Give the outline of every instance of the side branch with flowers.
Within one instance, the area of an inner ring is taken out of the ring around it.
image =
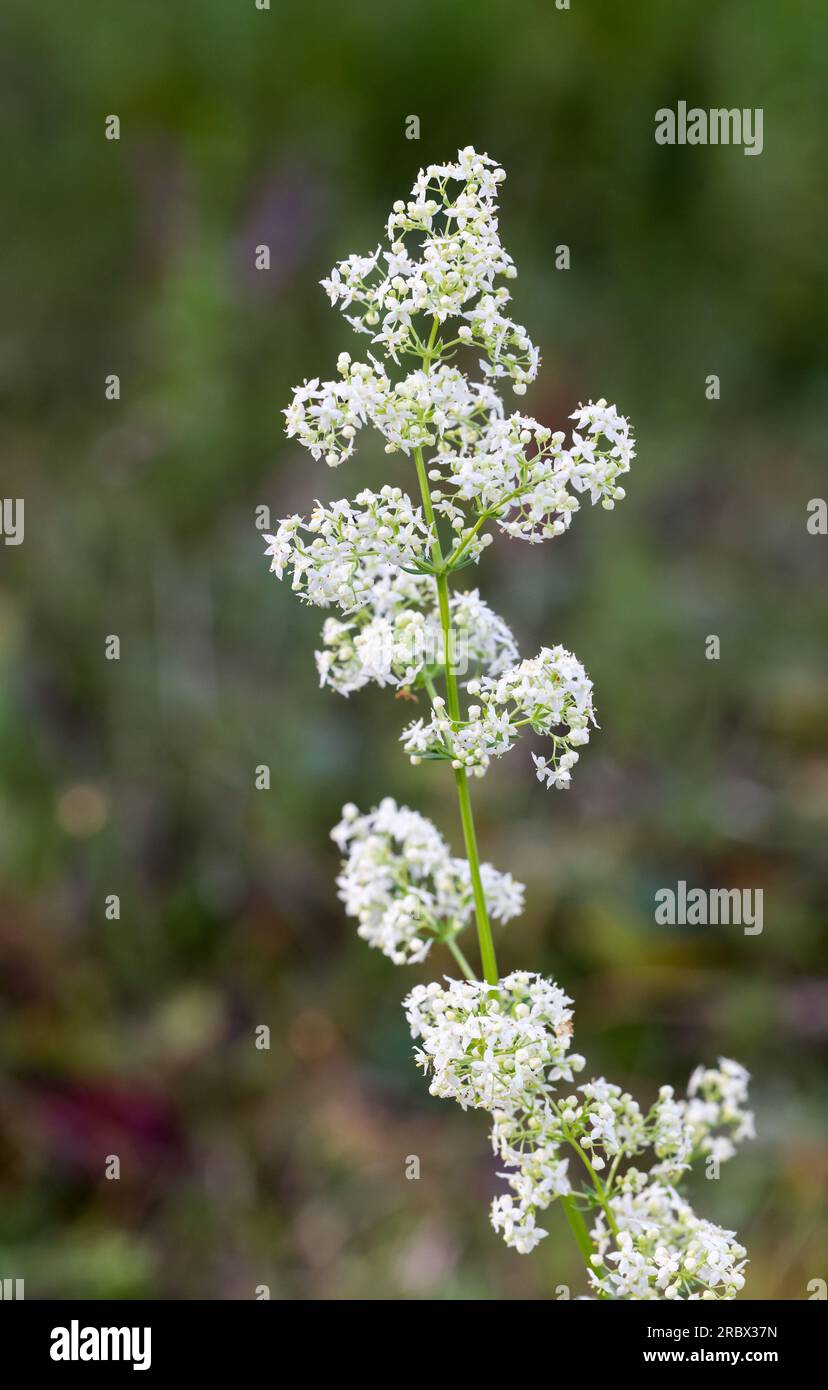
[[[746,1253],[733,1234],[696,1215],[677,1189],[693,1161],[719,1165],[753,1132],[745,1068],[727,1059],[692,1074],[685,1100],[663,1085],[649,1111],[602,1077],[576,1084],[587,1063],[572,1048],[572,1002],[557,983],[524,970],[500,977],[491,922],[505,923],[523,910],[523,885],[479,859],[469,786],[529,730],[545,739],[544,754],[531,753],[537,777],[547,787],[566,788],[595,721],[591,682],[576,656],[557,645],[521,661],[511,630],[474,589],[454,587],[453,576],[479,562],[496,529],[533,545],[564,534],[585,498],[610,510],[625,495],[619,480],[630,468],[635,446],[628,421],[602,399],[574,410],[571,439],[519,413],[507,414],[498,389],[508,383],[521,396],[537,374],[540,356],[524,330],[507,313],[515,268],[499,237],[496,194],[506,174],[493,160],[466,147],[454,162],[422,170],[407,201],[396,201],[387,223],[387,247],[341,261],[321,284],[357,332],[368,336],[373,348],[362,362],[340,353],[337,380],[304,382],[286,412],[287,432],[333,468],[351,458],[359,431],[370,423],[384,438],[386,452],[411,459],[420,501],[392,484],[285,519],[266,539],[272,570],[309,603],[329,610],[316,659],[321,683],[346,696],[373,681],[427,699],[429,713],[411,722],[400,737],[412,763],[449,762],[456,784],[466,858],[456,858],[431,822],[388,797],[365,815],[348,803],[332,835],[343,855],[338,891],[361,937],[399,964],[423,962],[435,942],[449,949],[463,978],[414,987],[404,1002],[419,1065],[430,1079],[430,1093],[491,1114],[491,1140],[509,1190],[493,1199],[490,1221],[511,1248],[527,1254],[547,1235],[537,1217],[559,1200],[583,1256],[592,1293],[604,1299],[731,1298],[743,1287]],[[458,938],[475,921],[482,979],[478,979]],[[475,352],[482,380],[471,380],[459,364]]]

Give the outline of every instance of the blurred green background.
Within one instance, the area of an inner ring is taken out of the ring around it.
[[[318,688],[312,659],[321,620],[268,575],[254,509],[270,505],[273,519],[385,477],[410,486],[405,459],[388,460],[366,432],[356,460],[334,474],[283,437],[281,411],[303,376],[332,376],[336,355],[356,340],[316,283],[338,257],[375,246],[391,201],[407,191],[419,166],[473,142],[505,163],[502,234],[519,267],[514,313],[540,345],[545,366],[521,407],[557,427],[580,400],[605,395],[633,418],[640,444],[625,503],[613,514],[589,510],[559,542],[531,549],[502,538],[487,555],[478,582],[530,655],[542,642],[571,645],[593,677],[601,726],[567,794],[542,791],[522,748],[474,786],[484,856],[527,882],[527,915],[498,933],[500,966],[553,973],[576,998],[576,1046],[647,1104],[664,1081],[682,1087],[695,1062],[731,1054],[752,1070],[759,1138],[714,1181],[691,1189],[702,1212],[739,1231],[751,1254],[747,1295],[803,1299],[808,1280],[825,1276],[826,912],[828,539],[806,532],[806,502],[824,493],[826,358],[824,4],[747,0],[574,0],[568,13],[549,0],[307,0],[258,12],[252,0],[143,0],[111,6],[10,1],[2,17],[5,246],[2,267],[3,496],[25,498],[25,544],[0,549],[0,1128],[0,1275],[27,1278],[27,1297],[249,1298],[265,1283],[274,1298],[549,1298],[584,1279],[560,1211],[550,1213],[552,1235],[532,1257],[510,1253],[487,1224],[496,1179],[483,1118],[430,1098],[413,1064],[399,1001],[412,983],[450,968],[436,951],[422,969],[402,971],[359,942],[335,900],[336,855],[327,835],[345,799],[366,807],[388,793],[432,816],[459,852],[452,783],[439,766],[411,769],[395,744],[406,711],[378,689],[346,701]],[[692,885],[763,888],[765,931],[656,927],[653,894],[682,878]],[[765,149],[656,147],[653,112],[682,98],[700,106],[763,107]],[[271,245],[271,271],[253,269],[253,247]],[[121,636],[121,662],[104,660],[106,635]],[[104,1179],[105,1155],[121,1156],[121,1181]],[[104,399],[106,374],[121,375],[121,400]],[[272,790],[255,791],[254,768],[272,768]],[[109,113],[121,117],[120,143],[103,139]],[[721,400],[704,399],[708,374],[721,375]],[[571,270],[554,269],[557,245],[571,247]],[[721,660],[705,660],[707,635],[721,637]],[[105,920],[109,894],[121,895],[121,920]],[[253,1046],[259,1024],[271,1027],[271,1051]],[[421,1181],[404,1178],[409,1154],[421,1157]],[[421,140],[404,138],[410,114],[421,118]]]

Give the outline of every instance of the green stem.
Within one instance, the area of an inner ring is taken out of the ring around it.
[[[443,571],[444,559],[437,527],[422,448],[415,450],[415,462],[425,517],[433,536],[431,551],[435,569],[441,625],[443,636],[443,656],[449,717],[454,721],[460,721],[460,707],[457,679],[453,663],[452,629],[447,576]],[[483,974],[487,983],[497,985],[499,978],[493,940],[482,881],[477,843],[466,769],[456,769],[455,774],[461,818],[475,906],[475,916]],[[423,361],[425,371],[429,370],[439,325],[435,316]]]
[[[460,708],[458,686],[452,658],[452,632],[448,581],[422,448],[415,449],[415,462],[425,518],[432,531],[431,555],[434,566],[443,639],[443,656],[449,717],[454,721],[460,721]],[[494,945],[484,892],[467,773],[462,769],[454,769],[459,806],[474,898],[476,925],[484,979],[489,985],[498,986],[499,976]],[[562,1197],[562,1203],[579,1249],[588,1269],[592,1269],[593,1245],[582,1216],[571,1197]],[[476,978],[455,941],[447,938],[446,943],[466,978],[472,980]],[[435,317],[428,343],[422,358],[424,369],[429,371],[439,324]],[[610,1221],[614,1225],[596,1176],[581,1150]],[[472,531],[473,536],[488,517],[485,513],[479,518]],[[469,535],[452,558],[455,562],[470,540]]]
[[[449,571],[455,567],[472,540],[486,521],[500,514],[506,505],[521,494],[524,488],[517,488],[502,498],[498,504],[497,508],[484,511],[473,526],[465,533],[461,543],[451,552],[447,558],[446,564]]]
[[[570,1196],[562,1196],[561,1201],[567,1216],[570,1225],[582,1255],[588,1268],[593,1268],[592,1263],[593,1246],[586,1225],[580,1212]]]
[[[604,1188],[587,1154],[574,1137],[565,1130],[565,1136],[572,1147],[581,1159],[587,1171],[594,1188],[600,1204],[606,1216],[608,1224],[617,1242],[619,1234],[618,1228]]]
[[[618,1168],[623,1155],[623,1151],[619,1151],[611,1166],[604,1188],[605,1193],[608,1197],[611,1191]]]
[[[465,978],[470,981],[475,981],[477,977],[474,974],[466,958],[454,938],[449,937],[444,939],[444,943],[448,948],[459,966]]]
[[[475,907],[475,916],[484,979],[491,985],[497,985],[499,976],[493,940],[480,869],[480,863],[466,769],[454,769],[462,824]],[[448,581],[445,573],[438,573],[436,579],[441,625],[443,636],[443,657],[449,717],[455,722],[460,720],[460,706],[457,679],[453,661],[453,648]],[[438,533],[422,449],[415,450],[415,461],[425,517],[433,533],[432,556],[436,569],[442,570],[443,555]]]
[[[479,857],[467,775],[464,769],[455,770],[455,776],[466,850],[470,867],[478,938],[484,979],[491,985],[498,986],[499,975],[494,945],[479,865]]]

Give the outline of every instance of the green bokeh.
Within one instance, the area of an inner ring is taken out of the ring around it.
[[[750,1253],[749,1295],[802,1299],[809,1279],[828,1277],[820,1224],[826,1173],[825,1100],[828,540],[805,531],[807,501],[825,493],[826,315],[823,62],[828,26],[820,3],[580,0],[418,0],[254,5],[254,0],[146,0],[110,5],[10,2],[2,22],[6,235],[2,268],[3,496],[25,497],[25,544],[0,550],[0,1275],[28,1278],[27,1295],[247,1299],[264,1283],[275,1298],[546,1298],[584,1283],[559,1211],[538,1254],[519,1258],[489,1230],[486,1207],[497,1184],[482,1118],[431,1099],[414,1068],[399,1001],[412,982],[450,968],[437,954],[419,971],[399,971],[358,941],[337,907],[329,830],[344,799],[366,806],[388,793],[430,814],[459,849],[450,781],[438,766],[410,769],[395,741],[406,711],[376,689],[346,702],[318,688],[312,659],[320,620],[268,574],[254,509],[286,514],[384,477],[409,486],[405,463],[366,438],[355,461],[333,474],[283,438],[281,411],[303,376],[326,375],[353,337],[316,284],[338,257],[376,245],[387,210],[423,165],[471,142],[505,163],[502,234],[518,265],[514,311],[540,345],[545,366],[524,407],[556,427],[579,401],[605,394],[634,420],[640,447],[623,507],[581,513],[569,536],[541,548],[499,541],[480,570],[481,589],[531,653],[541,642],[571,645],[593,677],[601,726],[567,794],[543,792],[519,749],[474,787],[483,854],[527,882],[527,915],[498,934],[501,965],[553,972],[575,998],[577,1047],[646,1102],[664,1081],[680,1087],[697,1061],[735,1055],[753,1071],[759,1140],[695,1194],[704,1213],[738,1230]],[[764,889],[765,932],[656,927],[652,895],[677,881]],[[764,151],[656,146],[653,112],[675,102],[764,109]],[[271,272],[253,270],[253,247],[272,246]],[[121,401],[104,400],[104,376],[121,375]],[[103,1179],[105,1155],[121,1156],[120,1182]],[[272,767],[271,792],[254,790],[254,768]],[[107,114],[121,116],[121,141],[103,139]],[[420,1155],[421,1181],[405,1181],[406,1155]],[[121,636],[121,662],[103,659],[110,633]],[[121,895],[121,920],[105,920],[106,895]],[[721,400],[705,400],[708,374],[721,375]],[[704,659],[709,633],[721,637],[721,661]],[[271,1027],[271,1051],[252,1045],[259,1024]],[[555,270],[557,245],[571,247],[571,270]],[[409,114],[421,118],[420,142],[404,138]]]

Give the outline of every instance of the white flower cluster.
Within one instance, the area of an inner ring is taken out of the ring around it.
[[[692,1159],[715,1152],[719,1130],[726,1128],[735,1142],[753,1136],[753,1120],[746,1108],[748,1074],[737,1063],[721,1058],[718,1069],[698,1069],[691,1080],[688,1101],[675,1102],[671,1087],[664,1087],[649,1114],[643,1114],[633,1097],[600,1076],[578,1087],[574,1094],[558,1096],[556,1083],[569,1081],[586,1065],[582,1056],[571,1054],[572,1002],[555,983],[525,972],[514,972],[493,987],[485,983],[451,981],[417,986],[404,1002],[419,1065],[431,1078],[430,1093],[492,1113],[492,1148],[505,1166],[509,1190],[492,1201],[491,1222],[510,1247],[527,1254],[546,1236],[537,1218],[557,1197],[571,1198],[599,1210],[592,1236],[596,1249],[590,1279],[601,1296],[632,1298],[733,1297],[742,1286],[745,1252],[733,1235],[698,1217],[670,1184],[664,1153],[683,1160],[672,1165],[676,1179]],[[650,1147],[661,1160],[646,1173],[633,1166],[619,1172],[621,1161],[633,1159]],[[572,1152],[597,1187],[573,1188]]]
[[[592,702],[592,684],[580,662],[562,647],[542,648],[537,657],[525,660],[496,676],[468,682],[468,692],[478,702],[469,707],[466,720],[449,719],[442,696],[433,700],[430,718],[415,720],[401,734],[404,749],[415,764],[424,758],[449,760],[456,769],[465,768],[482,777],[493,759],[507,752],[525,727],[552,739],[553,751],[547,758],[532,754],[538,777],[549,787],[567,788],[571,780],[571,770],[579,758],[577,747],[589,742],[590,724],[596,723]]]
[[[555,1081],[571,1079],[584,1065],[583,1057],[569,1054],[572,1032],[572,1002],[554,982],[526,971],[515,971],[493,987],[482,982],[449,981],[416,986],[403,1003],[413,1038],[422,1042],[416,1050],[416,1062],[431,1078],[430,1093],[457,1100],[462,1107],[485,1108],[492,1116],[491,1140],[496,1153],[518,1173],[509,1180],[514,1193],[494,1199],[491,1220],[511,1247],[527,1254],[546,1234],[536,1223],[536,1215],[558,1196],[569,1194],[568,1160],[559,1151],[561,1131],[552,1102]]]
[[[463,1109],[471,1107],[494,1111],[526,1104],[528,1098],[544,1091],[552,1080],[572,1077],[571,1062],[567,1058],[572,1031],[570,1000],[556,984],[536,974],[518,970],[501,980],[495,988],[483,982],[446,980],[446,987],[436,983],[415,986],[403,1003],[413,1038],[422,1040],[416,1051],[416,1063],[432,1077],[429,1089],[432,1095],[456,1099]]]
[[[600,1077],[578,1087],[578,1093],[557,1100],[548,1094],[528,1094],[524,1102],[498,1115],[492,1137],[495,1150],[512,1171],[504,1174],[512,1191],[493,1201],[491,1223],[521,1253],[534,1247],[545,1234],[535,1220],[554,1198],[571,1193],[568,1159],[561,1156],[566,1144],[586,1156],[594,1174],[615,1176],[622,1161],[633,1159],[651,1147],[659,1160],[646,1174],[631,1166],[619,1177],[617,1190],[607,1198],[615,1226],[613,1231],[603,1210],[593,1232],[597,1252],[591,1277],[595,1288],[608,1297],[733,1297],[741,1287],[745,1252],[732,1235],[697,1216],[671,1185],[694,1159],[709,1154],[728,1159],[735,1151],[735,1143],[754,1136],[753,1116],[746,1108],[748,1073],[737,1063],[722,1058],[717,1069],[699,1069],[691,1079],[687,1101],[675,1101],[671,1087],[663,1087],[652,1110],[645,1116],[631,1095]],[[729,1132],[726,1149],[719,1149],[722,1127]],[[702,1083],[710,1099],[699,1104]]]
[[[362,816],[354,804],[347,804],[331,836],[345,857],[337,884],[347,914],[359,920],[358,934],[372,946],[377,947],[397,965],[423,961],[435,939],[454,939],[470,922],[474,907],[468,860],[453,858],[443,838],[428,819],[386,797],[377,808]],[[489,915],[504,923],[522,912],[524,888],[508,874],[501,873],[488,864],[481,865],[481,874]]]
[[[352,456],[358,431],[369,421],[386,437],[388,449],[474,447],[490,421],[502,415],[502,401],[487,381],[509,375],[520,394],[537,374],[539,358],[524,329],[502,312],[511,298],[505,286],[494,287],[496,276],[515,277],[514,265],[500,243],[496,210],[496,188],[505,175],[493,160],[470,149],[461,151],[455,164],[434,165],[421,172],[408,202],[397,202],[388,222],[389,249],[368,256],[350,255],[322,283],[333,305],[339,305],[356,331],[366,332],[394,363],[404,354],[428,362],[395,384],[370,353],[368,362],[354,362],[346,351],[338,359],[339,380],[321,381],[317,377],[298,386],[286,413],[286,432],[333,467]],[[473,383],[445,361],[434,363],[416,322],[423,316],[428,324],[455,318],[462,320],[452,347],[472,346],[486,354],[480,364],[487,382]]]
[[[584,1099],[568,1098],[564,1117],[569,1129],[593,1155],[597,1155],[601,1169],[620,1154],[631,1157],[651,1147],[659,1161],[650,1173],[671,1182],[677,1180],[693,1161],[706,1156],[722,1163],[735,1155],[736,1145],[755,1136],[753,1113],[746,1108],[750,1075],[739,1063],[722,1057],[717,1068],[698,1068],[689,1081],[687,1099],[676,1099],[672,1086],[661,1086],[656,1102],[645,1115],[630,1095],[601,1077],[580,1087]]]
[[[390,389],[387,376],[378,364],[352,363],[348,354],[344,352],[337,362],[343,380],[320,382],[316,377],[295,389],[292,403],[285,412],[287,437],[297,437],[316,459],[324,458],[330,467],[337,466],[353,455],[357,432],[373,414]]]
[[[505,286],[494,287],[496,277],[515,278],[513,262],[500,243],[497,215],[497,191],[506,174],[495,161],[469,147],[459,152],[457,162],[431,166],[420,172],[407,201],[397,200],[387,223],[388,248],[366,256],[351,255],[337,265],[323,284],[332,305],[338,305],[356,331],[365,332],[396,362],[401,355],[423,356],[425,345],[416,323],[420,315],[443,324],[449,317],[462,320],[457,342],[475,346],[485,354],[481,365],[487,377],[510,376],[518,394],[538,375],[539,355],[524,330],[503,312],[511,298]]]
[[[532,754],[537,776],[548,787],[565,788],[594,721],[591,684],[578,660],[561,647],[543,648],[538,657],[520,663],[512,633],[473,590],[450,598],[451,648],[447,654],[434,577],[476,563],[493,536],[482,525],[490,520],[508,534],[535,542],[565,532],[584,494],[610,508],[624,494],[619,482],[635,454],[629,422],[602,399],[574,410],[571,442],[526,415],[506,415],[496,387],[505,375],[520,394],[537,373],[538,354],[521,327],[505,314],[514,265],[500,242],[496,198],[505,173],[493,159],[466,147],[453,162],[431,165],[419,174],[408,199],[396,202],[387,224],[388,245],[367,256],[350,255],[322,282],[332,304],[392,362],[414,356],[396,381],[370,351],[365,362],[340,352],[335,381],[310,380],[297,388],[286,414],[287,433],[333,467],[352,456],[358,431],[369,423],[383,436],[388,453],[416,454],[420,483],[435,485],[424,499],[425,512],[394,486],[315,508],[308,520],[290,516],[266,539],[274,573],[292,572],[293,587],[311,603],[341,610],[326,620],[316,660],[320,682],[347,696],[370,682],[411,691],[443,677],[448,659],[453,675],[469,673],[470,705],[463,719],[449,719],[438,695],[430,711],[403,730],[402,744],[412,761],[438,758],[481,777],[526,727],[553,740],[550,757]],[[484,380],[472,382],[453,360],[466,348],[477,348]]]
[[[604,400],[579,407],[570,417],[577,422],[569,449],[565,447],[565,435],[517,413],[505,419],[493,416],[480,437],[471,448],[453,452],[443,440],[428,472],[432,481],[440,485],[432,493],[440,509],[452,519],[454,514],[444,490],[450,489],[452,498],[475,506],[479,513],[490,515],[507,535],[536,543],[565,533],[580,505],[577,494],[588,493],[593,506],[598,501],[608,510],[626,495],[616,480],[628,471],[635,454],[634,441],[628,420]]]
[[[495,1114],[491,1137],[493,1150],[507,1168],[498,1175],[507,1180],[510,1192],[497,1195],[491,1203],[490,1217],[493,1228],[501,1234],[506,1244],[520,1253],[530,1253],[548,1233],[537,1224],[537,1218],[555,1199],[572,1193],[570,1158],[562,1156],[564,1130],[551,1086],[520,1099],[510,1108],[501,1107]],[[585,1064],[583,1056],[573,1054],[569,1061],[573,1071],[580,1071]]]
[[[322,628],[323,648],[315,654],[321,683],[346,696],[372,682],[397,687],[415,687],[424,675],[438,672],[444,663],[445,645],[435,584],[431,575],[416,576],[382,566],[375,569],[370,583],[363,587],[363,605],[342,619],[328,618]],[[456,673],[465,674],[469,669],[496,676],[518,658],[514,637],[505,623],[474,590],[452,593],[449,604],[452,626],[449,661]]]
[[[429,372],[420,369],[411,373],[385,394],[372,413],[372,421],[387,440],[386,452],[402,451],[407,454],[418,448],[451,447],[471,448],[482,438],[488,419],[502,412],[501,400],[487,383],[471,383],[461,371],[448,365],[439,365]]]
[[[655,1105],[645,1116],[631,1097],[603,1080],[582,1088],[587,1100],[572,1110],[572,1123],[583,1126],[587,1120],[591,1126],[587,1146],[610,1159],[622,1151],[628,1157],[652,1147],[659,1162],[650,1169],[651,1175],[669,1182],[677,1181],[695,1160],[704,1157],[722,1163],[735,1156],[737,1144],[755,1137],[754,1114],[747,1108],[749,1073],[738,1062],[721,1057],[717,1068],[698,1067],[689,1080],[687,1099],[676,1099],[672,1086],[661,1086]]]
[[[636,1169],[630,1169],[622,1180],[619,1193],[608,1202],[617,1236],[610,1229],[606,1212],[600,1212],[591,1234],[596,1246],[590,1280],[596,1291],[607,1298],[637,1300],[680,1299],[696,1300],[733,1299],[743,1287],[747,1252],[736,1240],[734,1233],[698,1216],[674,1188],[651,1179]]]
[[[496,162],[468,147],[454,161],[422,170],[407,200],[396,201],[387,224],[387,246],[342,260],[323,283],[331,303],[396,366],[395,378],[369,353],[365,362],[340,353],[335,381],[304,381],[285,413],[287,434],[333,468],[352,457],[358,432],[369,423],[383,437],[387,454],[414,455],[423,508],[396,486],[315,507],[309,518],[287,517],[266,540],[272,570],[310,603],[339,611],[326,619],[316,661],[321,683],[347,695],[370,682],[429,693],[431,711],[405,728],[401,740],[413,763],[438,758],[451,762],[463,790],[467,771],[479,776],[528,729],[552,741],[549,756],[532,755],[539,781],[564,789],[595,721],[591,682],[577,658],[558,645],[520,662],[513,635],[475,590],[451,594],[446,576],[476,561],[493,538],[483,525],[491,521],[509,536],[535,543],[564,534],[585,497],[610,509],[620,500],[636,447],[629,421],[602,398],[573,411],[571,439],[518,412],[507,416],[497,388],[507,378],[519,396],[538,373],[539,352],[508,312],[514,265],[500,242],[496,198],[505,174]],[[725,1161],[754,1133],[744,1068],[727,1059],[695,1072],[683,1101],[666,1085],[647,1114],[620,1088],[601,1078],[574,1086],[585,1059],[571,1052],[572,1002],[553,981],[519,970],[493,984],[468,980],[415,986],[404,1004],[431,1092],[492,1115],[492,1143],[510,1189],[493,1200],[490,1220],[511,1247],[527,1253],[545,1236],[537,1216],[559,1197],[574,1211],[594,1212],[592,1286],[601,1298],[731,1298],[742,1286],[746,1254],[732,1234],[696,1216],[674,1187],[693,1160]],[[455,858],[431,822],[388,798],[366,815],[348,804],[332,834],[344,857],[337,888],[363,939],[399,964],[423,961],[435,939],[450,945],[465,974],[471,972],[454,940],[476,912],[470,862]],[[505,922],[522,911],[523,886],[484,863],[475,884],[493,918]],[[482,381],[474,382],[455,364],[460,355],[476,352]],[[457,676],[469,672],[467,711],[460,716]],[[648,1149],[655,1159],[647,1172],[629,1165]],[[449,703],[433,689],[444,676]],[[558,1095],[560,1081],[574,1093]]]
[[[469,449],[482,439],[489,420],[503,413],[501,400],[487,383],[473,383],[459,370],[444,363],[431,371],[415,370],[397,383],[391,382],[381,365],[371,358],[368,364],[352,360],[348,352],[342,352],[337,364],[342,379],[321,382],[316,378],[295,389],[291,406],[285,411],[287,436],[297,438],[317,460],[322,458],[334,468],[353,456],[357,432],[369,422],[387,439],[386,452],[402,451],[407,454],[418,448]]]
[[[709,1155],[718,1162],[726,1161],[735,1155],[737,1143],[756,1137],[753,1113],[746,1108],[750,1076],[744,1067],[730,1059],[720,1057],[718,1068],[697,1068],[689,1082],[686,1109],[686,1122],[690,1138],[691,1152]]]
[[[529,1147],[521,1153],[516,1173],[500,1175],[508,1178],[513,1193],[501,1194],[492,1200],[490,1217],[493,1228],[501,1234],[507,1246],[522,1254],[530,1253],[548,1233],[537,1225],[537,1218],[556,1198],[569,1196],[572,1191],[569,1173],[569,1159],[560,1157],[560,1150],[554,1143]],[[495,1130],[493,1140],[498,1137]]]
[[[265,534],[266,553],[271,559],[271,570],[281,579],[286,570],[292,570],[292,588],[309,602],[320,606],[339,605],[346,613],[362,603],[370,592],[378,564],[395,569],[425,560],[430,534],[421,511],[401,489],[385,485],[378,494],[365,489],[351,502],[344,499],[325,506],[317,504],[307,521],[297,515],[282,520],[275,535]]]

